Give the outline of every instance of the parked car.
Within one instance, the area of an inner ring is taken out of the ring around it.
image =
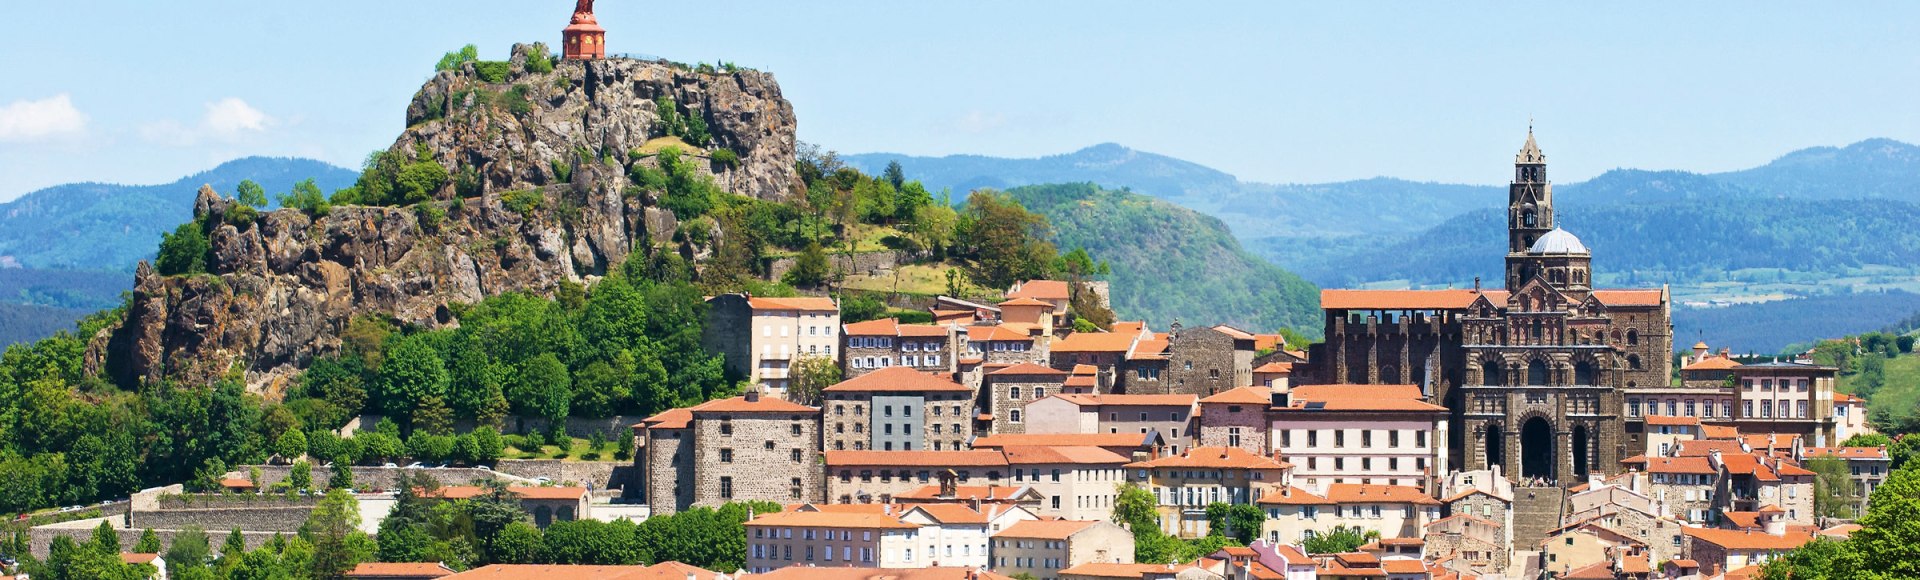
[[[394,468],[398,467],[395,463],[389,462],[384,464],[382,467],[389,468]]]

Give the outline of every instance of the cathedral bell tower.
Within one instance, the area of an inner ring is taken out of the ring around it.
[[[1509,244],[1506,279],[1508,289],[1517,289],[1531,277],[1528,260],[1524,259],[1537,240],[1555,228],[1551,185],[1546,179],[1546,158],[1536,144],[1530,125],[1525,144],[1516,156],[1514,178],[1510,185],[1508,216]]]

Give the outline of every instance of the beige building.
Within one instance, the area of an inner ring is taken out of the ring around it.
[[[1105,519],[1110,517],[1119,486],[1126,481],[1124,466],[1130,462],[1130,458],[1098,447],[1072,446],[1014,446],[1001,448],[1011,471],[1013,485],[1027,485],[1046,497],[1037,512],[1043,515],[1078,520]]]
[[[1153,395],[1100,395],[1069,394],[1051,396],[1028,403],[1025,420],[1027,433],[1159,433],[1164,438],[1170,454],[1176,454],[1190,446],[1188,442],[1194,435],[1192,430],[1199,397],[1189,394]]]
[[[917,544],[917,536],[921,526],[903,521],[896,515],[881,513],[858,513],[811,511],[792,511],[761,515],[746,523],[747,547],[746,569],[751,572],[762,573],[790,566],[835,567],[918,567],[928,565],[931,556]]]
[[[1644,418],[1646,448],[1638,451],[1648,456],[1657,457],[1670,456],[1679,446],[1679,442],[1700,439],[1702,434],[1702,425],[1698,417],[1684,416],[1651,415]]]
[[[1301,385],[1276,396],[1270,412],[1273,448],[1295,466],[1295,474],[1308,489],[1346,483],[1426,487],[1446,476],[1447,408],[1424,401],[1419,387],[1412,385]]]
[[[971,435],[969,412],[973,404],[973,391],[944,377],[906,367],[888,367],[861,375],[823,389],[824,445],[829,451],[854,450],[908,451],[921,450],[947,451],[963,449],[964,443]]]
[[[1021,522],[994,534],[992,540],[992,568],[1001,574],[1014,575],[1024,573],[1040,580],[1059,580],[1061,570],[1085,564],[1132,564],[1135,556],[1134,539],[1129,531],[1104,519],[1092,520],[1058,520]]]
[[[1689,558],[1697,562],[1702,571],[1716,566],[1723,571],[1737,570],[1749,566],[1761,565],[1774,558],[1798,548],[1812,539],[1812,535],[1802,532],[1785,532],[1774,534],[1757,531],[1687,527],[1684,532],[1689,541],[1688,548]]]
[[[1440,519],[1441,503],[1418,488],[1405,486],[1350,484],[1331,484],[1322,495],[1296,487],[1274,488],[1259,498],[1258,504],[1268,515],[1261,535],[1271,542],[1299,542],[1342,525],[1378,532],[1382,539],[1419,538],[1426,523]]]
[[[1886,446],[1874,447],[1806,447],[1803,452],[1806,459],[1823,458],[1833,458],[1845,461],[1852,478],[1863,509],[1873,490],[1884,482],[1891,468]]]
[[[843,451],[825,450],[826,496],[832,503],[891,503],[894,497],[916,492],[927,486],[939,484],[944,473],[952,471],[956,486],[1006,486],[1009,463],[999,450],[929,451]]]
[[[1271,405],[1272,391],[1261,385],[1231,389],[1199,400],[1198,445],[1212,447],[1237,447],[1251,453],[1268,454],[1271,450],[1270,422],[1266,413]]]
[[[823,497],[823,484],[819,464],[820,410],[749,391],[746,395],[663,412],[646,419],[635,427],[641,446],[635,460],[642,472],[644,496],[654,515],[670,514],[696,506],[716,506],[735,500],[762,500],[786,503],[817,501]]]
[[[741,294],[728,294],[708,298],[709,310],[703,343],[708,351],[722,354],[728,371],[743,376],[777,396],[784,397],[788,387],[793,363],[801,357],[814,356],[837,360],[836,348],[840,345],[840,321],[838,305],[829,297],[764,298]]]
[[[990,405],[981,411],[992,416],[990,434],[1010,433],[1017,434],[1026,432],[1025,406],[1033,401],[1061,393],[1069,373],[1031,362],[1026,362],[985,372],[981,384],[980,400]]]
[[[1209,524],[1205,511],[1207,504],[1215,503],[1249,505],[1269,492],[1290,486],[1292,466],[1269,456],[1252,454],[1236,447],[1203,447],[1190,449],[1182,455],[1162,457],[1125,465],[1130,481],[1154,494],[1163,532],[1185,538],[1201,537],[1208,534]]]

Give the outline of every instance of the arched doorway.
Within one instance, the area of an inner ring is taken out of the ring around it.
[[[1545,418],[1535,417],[1526,421],[1522,426],[1520,446],[1522,466],[1521,476],[1536,477],[1553,478],[1555,461],[1553,428]]]
[[[1582,361],[1575,364],[1575,377],[1574,384],[1579,385],[1596,385],[1595,378],[1595,367],[1592,362]]]
[[[1498,466],[1505,467],[1504,442],[1504,432],[1499,425],[1488,425],[1484,432],[1484,442],[1486,457],[1486,462],[1489,467]]]
[[[1590,457],[1589,452],[1589,434],[1587,428],[1583,425],[1576,425],[1571,432],[1573,468],[1575,476],[1581,479],[1585,479],[1589,472]]]
[[[1543,361],[1537,359],[1530,362],[1527,369],[1527,385],[1534,386],[1545,386],[1548,382],[1548,372],[1547,367]]]

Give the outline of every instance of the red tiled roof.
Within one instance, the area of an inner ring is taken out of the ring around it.
[[[1353,484],[1336,483],[1328,486],[1326,496],[1329,501],[1342,504],[1361,503],[1407,503],[1423,505],[1439,505],[1439,501],[1429,496],[1419,488],[1411,486]]]
[[[1143,360],[1161,358],[1165,358],[1168,341],[1155,339],[1144,339],[1137,342],[1134,348],[1128,355],[1128,360]]]
[[[739,576],[756,580],[1012,580],[1009,576],[982,569],[962,567],[890,568],[872,568],[829,566],[797,566],[778,568],[769,572]]]
[[[1010,501],[1021,499],[1016,497],[1021,490],[1028,490],[1028,494],[1037,493],[1025,486],[1004,486],[990,485],[980,486],[958,485],[955,490],[954,500],[977,499],[984,501]],[[894,496],[896,499],[933,500],[941,498],[940,485],[927,485],[908,493]]]
[[[1014,330],[1001,325],[987,326],[976,326],[967,326],[968,336],[971,341],[1031,341],[1032,337],[1026,333]]]
[[[152,564],[160,555],[156,553],[133,553],[123,552],[118,555],[120,559],[123,563],[132,564]]]
[[[1106,332],[1075,332],[1061,339],[1055,340],[1049,348],[1053,353],[1099,352],[1123,353],[1129,350],[1139,336],[1135,335]]]
[[[1702,429],[1701,436],[1709,440],[1730,439],[1738,438],[1739,434],[1737,427],[1717,425],[1702,425]]]
[[[1266,495],[1258,499],[1255,503],[1270,505],[1331,505],[1335,503],[1326,498],[1312,493],[1304,489],[1289,486],[1268,491]]]
[[[1008,306],[1013,306],[1017,307],[1024,306],[1033,306],[1052,307],[1053,303],[1043,301],[1027,297],[1021,297],[999,303],[998,306],[1004,308]]]
[[[1031,280],[1020,283],[1018,289],[1006,293],[1006,298],[1031,298],[1041,300],[1066,300],[1070,298],[1070,292],[1066,281],[1050,280]]]
[[[1082,446],[1105,447],[1141,447],[1145,441],[1147,435],[1136,433],[1072,433],[1052,434],[1030,433],[1020,434],[1003,433],[985,436],[975,439],[972,445],[975,449],[983,449],[1022,446]]]
[[[1425,572],[1426,568],[1420,560],[1404,558],[1381,560],[1381,568],[1391,574],[1415,574]]]
[[[665,562],[651,566],[627,565],[560,565],[538,564],[495,564],[444,577],[451,580],[686,580],[712,580],[718,576],[714,572],[675,562]]]
[[[1333,411],[1446,411],[1444,407],[1422,401],[1419,387],[1412,385],[1365,385],[1336,384],[1332,385],[1303,385],[1290,388],[1290,406],[1273,410],[1286,412],[1323,410]]]
[[[1293,363],[1279,362],[1270,362],[1253,369],[1253,373],[1283,373],[1290,374],[1293,366]]]
[[[992,535],[998,537],[1064,540],[1081,531],[1101,523],[1095,520],[1052,520],[1048,521],[1022,521]]]
[[[1698,417],[1684,416],[1649,415],[1644,418],[1647,425],[1662,426],[1696,426],[1700,425],[1700,421]]]
[[[829,511],[794,511],[760,515],[745,524],[749,526],[773,526],[796,527],[895,529],[914,529],[920,527],[913,524],[900,521],[896,516],[884,514],[835,512]]]
[[[899,327],[897,319],[891,318],[882,318],[859,322],[843,324],[843,334],[850,336],[897,336]]]
[[[1120,394],[1063,394],[1054,396],[1084,406],[1191,406],[1198,400],[1197,395],[1187,394],[1136,394],[1132,395]]]
[[[1723,456],[1727,455],[1748,453],[1738,441],[1722,440],[1687,440],[1678,442],[1676,454],[1680,457],[1705,457],[1716,451],[1720,452]]]
[[[439,562],[410,562],[406,563],[364,562],[345,574],[346,578],[361,579],[373,579],[403,577],[408,578],[437,578],[453,575],[453,571]]]
[[[898,467],[903,466],[926,467],[988,467],[1008,465],[1003,453],[995,450],[923,451],[828,450],[824,452],[826,464],[830,466],[863,466]]]
[[[1647,472],[1652,473],[1683,474],[1716,474],[1715,470],[1707,459],[1703,457],[1687,457],[1671,458],[1657,457],[1648,459]]]
[[[1189,565],[1157,564],[1086,563],[1058,571],[1061,576],[1085,576],[1111,578],[1142,578],[1149,574],[1172,574],[1193,567]]]
[[[1872,447],[1809,447],[1804,449],[1805,456],[1809,458],[1822,457],[1831,457],[1847,459],[1872,459],[1885,460],[1889,458],[1886,446],[1876,446]]]
[[[1012,366],[986,373],[991,376],[1006,375],[1021,375],[1068,376],[1067,372],[1030,362],[1023,362]]]
[[[1157,458],[1145,461],[1127,464],[1125,468],[1179,468],[1183,467],[1214,468],[1285,469],[1292,465],[1270,457],[1254,454],[1237,447],[1198,447],[1187,450],[1183,455]]]
[[[218,482],[222,487],[238,489],[250,489],[256,486],[250,479],[244,478],[223,478]]]
[[[1762,532],[1691,527],[1683,527],[1682,531],[1686,535],[1724,548],[1750,550],[1768,549],[1783,550],[1791,550],[1797,548],[1811,540],[1810,534],[1790,532],[1782,536],[1774,536]]]
[[[1836,403],[1849,403],[1864,404],[1866,401],[1860,397],[1845,393],[1836,392],[1833,396]]]
[[[1129,458],[1099,447],[1089,446],[1011,446],[1002,448],[1009,465],[1058,464],[1085,464],[1090,465],[1113,464],[1124,464],[1129,462]]]
[[[1593,290],[1591,295],[1602,303],[1609,306],[1659,306],[1662,302],[1663,291],[1656,289],[1619,289],[1615,290]]]
[[[1255,335],[1228,325],[1222,324],[1211,327],[1214,330],[1238,340],[1256,340]]]
[[[931,503],[913,507],[909,511],[922,511],[935,521],[945,524],[985,524],[989,522],[987,516],[963,504],[951,503]]]
[[[969,388],[942,377],[903,366],[882,368],[825,388],[826,392],[972,392]]]
[[[791,297],[775,298],[753,297],[748,299],[750,307],[756,310],[790,310],[813,311],[837,311],[838,307],[830,297]]]
[[[1498,290],[1480,291],[1462,289],[1436,290],[1360,290],[1328,289],[1321,291],[1321,306],[1327,310],[1431,310],[1466,309],[1482,294],[1496,304],[1503,303],[1506,299],[1507,292]]]
[[[743,396],[720,399],[688,409],[695,413],[819,413],[819,409],[803,405],[772,396],[759,396],[757,401],[750,401]]]
[[[1234,404],[1267,405],[1271,403],[1271,389],[1266,387],[1248,386],[1227,390],[1199,400],[1203,404]]]
[[[906,337],[929,338],[943,338],[948,336],[952,327],[940,325],[908,324],[903,324],[898,327],[899,336]]]
[[[1727,357],[1717,356],[1709,356],[1699,361],[1690,363],[1682,367],[1682,371],[1730,370],[1740,365],[1740,363],[1734,361]]]

